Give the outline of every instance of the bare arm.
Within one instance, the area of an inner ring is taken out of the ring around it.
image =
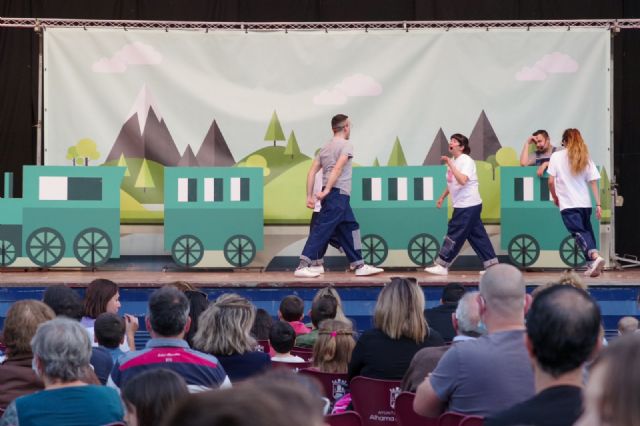
[[[559,201],[556,193],[555,184],[555,180],[554,176],[549,176],[548,180],[548,184],[550,192],[552,196],[553,201],[556,206],[559,206]]]
[[[413,406],[414,411],[418,414],[427,417],[437,418],[444,410],[444,402],[439,399],[432,387],[428,376],[424,380],[417,388]]]
[[[349,158],[348,156],[343,154],[339,158],[332,170],[328,178],[327,184],[325,186],[324,190],[315,195],[320,200],[324,199],[333,187],[338,178],[342,173],[343,169]]]
[[[520,165],[523,166],[527,166],[531,165],[529,159],[529,146],[533,140],[531,136],[525,141],[525,142],[520,155]]]
[[[447,188],[446,187],[442,194],[437,201],[436,206],[438,207],[436,208],[441,208],[442,205],[449,193],[449,189]]]
[[[596,202],[596,216],[598,220],[600,220],[602,216],[602,212],[600,196],[597,185],[597,180],[592,180],[594,181],[589,181],[594,198]]]
[[[446,162],[447,165],[453,174],[457,182],[461,185],[465,185],[466,184],[468,180],[468,176],[465,175],[456,168],[453,160],[451,157],[443,156],[442,155],[441,159]]]
[[[314,208],[315,204],[313,190],[315,182],[315,176],[319,170],[320,170],[321,166],[318,160],[314,159],[308,173],[307,178],[307,183],[306,190],[307,198],[306,205],[310,208]]]

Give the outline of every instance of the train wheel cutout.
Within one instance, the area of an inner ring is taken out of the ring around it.
[[[586,262],[585,258],[582,251],[575,242],[574,236],[570,235],[563,239],[560,245],[559,253],[562,261],[567,265],[572,268],[583,266]]]
[[[520,234],[511,239],[508,245],[508,255],[512,263],[516,266],[523,268],[533,265],[537,260],[540,254],[540,247],[537,241],[533,236],[526,234]]]
[[[227,261],[230,264],[235,267],[243,267],[249,265],[253,260],[256,254],[256,248],[252,239],[244,235],[234,235],[227,240],[224,246],[224,256]]]
[[[0,240],[0,266],[4,267],[12,264],[16,259],[17,255],[17,251],[15,245],[11,241],[5,240]]]
[[[362,256],[365,263],[375,266],[382,264],[386,260],[388,253],[388,246],[385,240],[381,236],[374,234],[369,234],[362,237]]]
[[[59,262],[63,256],[65,249],[65,243],[61,234],[53,228],[44,227],[34,230],[27,239],[26,244],[26,251],[27,255],[32,262],[41,267],[47,267],[52,266]]]
[[[178,237],[173,244],[171,253],[174,261],[178,266],[185,267],[192,267],[200,262],[204,254],[204,246],[200,239],[192,235],[183,235]]]
[[[96,228],[88,228],[79,233],[75,239],[73,247],[75,257],[84,265],[92,267],[101,265],[107,262],[111,256],[112,248],[112,242],[108,235],[103,230]]]
[[[420,266],[425,266],[432,263],[438,254],[440,249],[438,241],[431,235],[423,233],[415,236],[410,241],[408,245],[408,254],[410,259],[416,264]]]

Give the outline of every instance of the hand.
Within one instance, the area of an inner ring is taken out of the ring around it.
[[[599,221],[602,217],[602,207],[598,205],[597,207],[596,205],[596,216]]]
[[[321,201],[328,195],[328,191],[324,190],[316,194],[316,199],[320,201]]]
[[[447,156],[441,156],[441,161],[448,165],[450,165],[451,161],[451,158]]]
[[[529,136],[527,140],[527,143],[530,144],[535,144],[536,142],[536,141],[533,136]]]
[[[314,197],[312,196],[308,196],[306,202],[306,207],[310,209],[314,209],[315,207],[315,202],[316,202]]]
[[[436,203],[437,208],[441,208],[444,200],[442,199],[444,198],[439,198]]]
[[[538,167],[537,171],[537,175],[538,177],[542,177],[545,172],[547,168],[549,163],[548,162],[544,162]]]
[[[127,334],[135,334],[135,333],[139,328],[139,322],[137,317],[129,314],[125,314],[124,316],[125,322],[125,329]]]

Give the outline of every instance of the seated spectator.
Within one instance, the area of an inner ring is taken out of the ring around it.
[[[122,390],[122,397],[126,410],[125,418],[127,426],[157,426],[175,406],[190,394],[183,378],[173,371],[161,368],[144,372],[130,380]]]
[[[121,305],[119,300],[120,296],[117,284],[112,281],[105,279],[95,279],[87,287],[84,300],[84,315],[81,320],[81,324],[89,331],[91,340],[96,347],[98,345],[94,341],[94,322],[99,315],[106,312],[117,314]],[[139,326],[137,317],[125,313],[126,333],[126,341],[120,346],[124,352],[128,352],[131,348],[135,349],[135,333]]]
[[[123,408],[117,392],[105,386],[89,385],[80,380],[84,369],[88,368],[91,351],[91,342],[85,330],[77,321],[60,317],[41,324],[32,340],[32,349],[34,356],[34,367],[44,383],[46,390],[29,395],[20,397],[10,404],[0,420],[0,426],[19,425],[102,425],[122,421],[124,416]]]
[[[524,341],[525,330],[524,323],[524,315],[530,302],[530,297],[526,293],[526,286],[521,272],[516,268],[507,264],[498,264],[488,268],[480,280],[478,300],[481,318],[489,333],[475,340],[454,345],[443,355],[435,369],[418,387],[414,401],[414,409],[417,413],[427,417],[438,417],[445,409],[466,415],[475,415],[484,417],[492,413],[506,409],[533,396],[535,392],[532,369]]]
[[[271,362],[268,354],[255,350],[256,340],[249,333],[255,317],[255,308],[247,299],[236,294],[222,294],[200,316],[200,327],[194,338],[194,347],[200,351],[214,355],[223,367],[232,382],[245,379],[270,368]]]
[[[273,319],[269,313],[264,309],[260,308],[257,309],[253,325],[251,329],[251,336],[258,340],[269,340],[269,332],[271,328],[273,323]]]
[[[97,347],[93,347],[90,363],[93,368],[95,373],[101,384],[106,384],[113,366],[118,358],[125,353],[119,348],[124,341],[125,333],[125,321],[116,314],[105,312],[98,316],[94,324],[94,341],[98,343]]]
[[[617,327],[619,335],[629,334],[630,333],[634,333],[638,331],[638,327],[639,321],[634,317],[629,316],[625,316],[620,319]]]
[[[378,379],[401,380],[416,352],[424,347],[444,345],[444,341],[438,332],[429,327],[424,316],[424,294],[414,278],[400,278],[396,277],[383,287],[378,297],[374,312],[374,328],[363,333],[356,344],[349,367],[349,379],[359,375]]]
[[[321,372],[334,373],[347,373],[348,367],[355,344],[351,324],[336,320],[328,319],[321,322],[320,328],[318,331],[318,337],[313,348],[313,367]]]
[[[294,355],[290,353],[294,346],[296,337],[293,327],[288,323],[284,321],[278,321],[271,327],[269,338],[270,345],[276,354],[271,357],[271,361],[282,362],[286,362],[301,363],[306,361],[302,358]]]
[[[619,337],[600,353],[592,366],[589,380],[586,387],[584,401],[584,411],[575,426],[637,426],[640,422],[640,404],[638,404],[638,396],[640,392],[640,365],[638,361],[640,357],[640,333],[634,333]]]
[[[56,285],[47,287],[43,295],[43,302],[47,305],[55,312],[56,316],[64,316],[79,321],[82,319],[84,309],[82,300],[76,291],[64,285]]]
[[[189,303],[185,295],[174,287],[167,286],[156,290],[150,295],[146,327],[150,332],[151,338],[146,344],[145,349],[127,353],[116,361],[111,373],[108,384],[115,387],[122,388],[132,378],[145,371],[161,368],[169,369],[183,376],[191,392],[207,390],[224,386],[230,386],[230,381],[216,357],[189,348],[188,343],[184,340],[184,336],[190,325],[189,310]]]
[[[208,307],[209,303],[207,294],[201,291],[197,290],[197,288],[185,281],[176,281],[169,285],[183,292],[189,301],[190,306],[189,315],[191,319],[191,325],[189,330],[185,336],[185,338],[191,347],[193,347],[193,339],[198,329],[199,317],[202,313]]]
[[[425,310],[425,316],[428,323],[432,328],[439,332],[446,343],[450,343],[456,334],[452,322],[452,315],[457,308],[458,302],[465,293],[465,289],[463,285],[458,283],[449,283],[443,289],[439,305],[433,308]]]
[[[600,345],[599,332],[601,316],[597,303],[584,291],[565,285],[559,285],[541,291],[535,298],[527,315],[525,341],[534,369],[536,396],[518,404],[506,410],[490,416],[484,423],[488,426],[527,425],[536,426],[573,425],[582,412],[582,398],[583,366]]]
[[[312,324],[312,329],[309,333],[301,335],[296,338],[295,346],[301,347],[312,348],[318,336],[318,327],[322,321],[335,318],[337,310],[337,301],[333,296],[327,295],[319,298],[312,303],[311,313],[310,313]]]
[[[453,326],[456,334],[452,342],[454,344],[469,340],[473,340],[480,336],[485,334],[486,330],[481,326],[479,307],[477,302],[478,292],[466,292],[459,302],[455,312],[451,314]],[[417,388],[424,380],[435,368],[440,359],[450,346],[427,347],[418,351],[413,358],[409,367],[402,380],[401,390],[416,393]]]
[[[278,314],[279,319],[288,322],[294,329],[296,335],[308,334],[311,330],[305,326],[302,320],[304,316],[304,302],[300,297],[293,295],[284,297],[280,304]]]
[[[344,312],[342,301],[340,296],[338,292],[333,285],[329,285],[318,290],[314,296],[312,304],[316,302],[320,298],[324,296],[332,296],[336,299],[337,305],[335,319],[344,322],[353,324],[351,320],[347,318]]]
[[[588,292],[588,286],[584,282],[582,277],[571,270],[566,271],[562,272],[557,280],[537,286],[531,293],[531,297],[535,298],[538,293],[543,290],[550,287],[558,285],[567,285]]]
[[[32,368],[33,357],[30,342],[40,324],[55,318],[55,314],[48,306],[41,302],[33,300],[24,300],[13,303],[7,312],[1,339],[6,346],[6,358],[0,366],[0,409],[5,409],[11,401],[20,396],[29,394],[43,389],[44,385],[42,381],[35,373]]]

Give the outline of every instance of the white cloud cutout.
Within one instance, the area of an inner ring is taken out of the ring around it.
[[[345,104],[349,97],[378,96],[382,93],[382,86],[373,77],[363,74],[358,73],[346,77],[332,88],[323,90],[318,94],[313,97],[313,103],[317,105],[340,105]]]
[[[153,46],[140,42],[135,42],[124,46],[119,50],[110,58],[104,57],[100,59],[92,64],[92,71],[100,73],[124,73],[129,65],[156,65],[162,62],[162,56]]]
[[[566,74],[578,72],[579,67],[578,62],[568,55],[560,52],[553,52],[550,54],[546,54],[531,67],[525,66],[515,73],[515,79],[519,81],[538,81],[545,80],[549,74]]]

